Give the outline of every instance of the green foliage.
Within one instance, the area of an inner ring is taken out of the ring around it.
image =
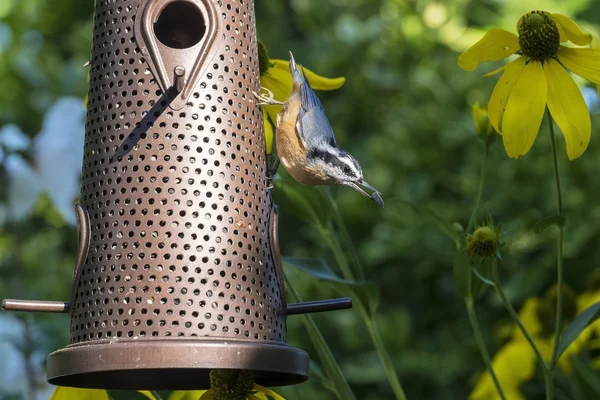
[[[298,61],[325,76],[346,76],[347,84],[337,92],[319,93],[340,144],[359,159],[366,179],[381,191],[387,207],[383,210],[348,187],[331,189],[336,209],[321,191],[297,185],[281,167],[273,196],[279,207],[281,252],[289,257],[286,274],[299,265],[289,260],[322,259],[332,267],[322,276],[293,273],[293,286],[304,300],[328,298],[351,292],[355,304],[365,305],[409,399],[466,399],[483,367],[453,276],[454,256],[464,237],[478,183],[482,154],[481,143],[474,131],[470,105],[476,101],[485,104],[497,79],[480,77],[501,63],[468,74],[457,67],[455,57],[491,25],[512,30],[523,12],[536,7],[577,17],[586,29],[598,33],[600,5],[590,0],[536,2],[479,0],[437,2],[385,0],[255,0],[257,30],[272,58],[285,58],[292,49]],[[13,122],[31,137],[40,131],[43,115],[52,103],[66,94],[84,98],[87,89],[85,62],[89,59],[93,21],[93,2],[78,0],[0,0],[0,127]],[[505,294],[518,310],[526,298],[540,296],[555,282],[554,230],[544,228],[564,222],[553,217],[542,219],[555,211],[552,170],[546,132],[541,132],[533,149],[521,161],[508,160],[499,139],[490,148],[486,191],[479,213],[493,215],[502,225],[506,245],[501,272]],[[314,364],[309,382],[280,390],[288,399],[334,399],[336,393],[349,393],[366,400],[394,398],[372,340],[373,334],[358,311],[345,311],[309,316],[290,316],[287,323],[288,343],[308,351]],[[41,197],[31,218],[0,227],[0,298],[36,298],[63,300],[69,296],[77,242],[75,227],[67,226],[48,199]],[[597,184],[597,161],[600,157],[600,118],[592,115],[592,141],[585,155],[574,163],[566,163],[562,138],[558,142],[565,213],[565,279],[577,294],[587,289],[587,278],[597,267],[597,244],[600,239],[600,188]],[[492,357],[507,339],[500,328],[511,322],[496,294],[491,290],[482,292],[476,300],[485,342]],[[35,315],[32,320],[37,332],[28,350],[46,354],[69,343],[66,315]],[[561,388],[575,399],[596,398],[599,378],[585,354],[573,361],[573,376],[558,372]],[[566,347],[576,326],[579,332],[589,323],[578,318],[565,331],[560,345]],[[541,374],[526,387],[538,396],[544,391]],[[461,259],[461,278],[481,282]],[[6,199],[6,176],[0,171],[0,201]],[[18,398],[4,386],[10,382],[0,382],[1,398]],[[316,336],[328,344],[329,355],[315,347]],[[355,279],[340,278],[344,264]],[[44,362],[30,358],[30,364],[42,371]],[[129,393],[114,393],[114,399],[135,398]],[[332,245],[339,245],[342,254],[333,252]],[[467,295],[469,286],[462,286],[460,294]],[[346,233],[340,228],[340,220],[345,223]],[[15,314],[25,324],[26,317]]]
[[[559,359],[565,350],[578,338],[585,328],[600,318],[600,302],[589,307],[578,315],[569,325],[565,330],[560,338],[556,354],[554,358],[554,362]]]

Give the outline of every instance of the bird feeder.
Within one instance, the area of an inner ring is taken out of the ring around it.
[[[269,193],[262,114],[251,93],[260,89],[253,0],[96,0],[80,200],[76,206],[79,226],[79,245],[69,302],[3,300],[5,310],[68,312],[70,317],[70,345],[48,356],[47,371],[49,383],[64,386],[112,389],[208,389],[208,375],[211,369],[235,369],[252,371],[256,383],[271,387],[306,381],[310,362],[306,352],[286,345],[286,317],[290,314],[348,308],[350,298],[287,305],[277,234],[277,210]]]

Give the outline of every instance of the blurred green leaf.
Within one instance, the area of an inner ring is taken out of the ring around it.
[[[359,305],[365,309],[371,318],[375,315],[379,305],[380,299],[379,291],[375,283],[366,281],[352,281],[340,278],[335,275],[323,259],[312,259],[288,257],[282,257],[284,265],[298,269],[323,282],[326,282],[334,287],[342,294],[352,298],[354,302],[359,302]]]
[[[555,215],[549,216],[544,218],[536,223],[533,227],[533,232],[540,234],[545,232],[549,227],[554,226],[564,226],[565,221],[565,217],[561,215]]]
[[[584,362],[580,357],[574,356],[570,358],[575,378],[579,384],[579,395],[578,400],[595,400],[600,398],[600,376],[597,371],[592,368],[589,363]]]
[[[561,336],[558,345],[556,354],[554,358],[554,362],[559,360],[564,351],[576,340],[584,329],[600,317],[600,302],[599,302],[592,305],[576,316],[574,320],[569,324]]]
[[[389,203],[396,203],[403,204],[410,207],[414,211],[420,215],[431,218],[437,225],[440,230],[450,239],[454,242],[457,248],[459,248],[461,244],[461,234],[459,230],[462,228],[462,225],[451,222],[440,216],[436,213],[427,208],[407,201],[398,200],[394,200]]]
[[[472,273],[471,269],[470,258],[468,254],[465,250],[455,252],[453,264],[453,276],[459,295],[465,298],[469,298],[472,294],[471,289]]]
[[[277,188],[283,191],[287,198],[295,209],[295,215],[302,216],[308,222],[314,226],[320,228],[324,227],[331,218],[333,211],[328,202],[321,192],[312,188],[301,186],[290,179],[285,181],[281,180],[275,180],[274,183]]]
[[[318,354],[321,361],[325,369],[335,388],[336,394],[339,400],[355,400],[356,398],[350,387],[335,358],[324,338],[311,316],[303,313],[300,317],[301,318],[313,345]],[[302,301],[292,282],[287,273],[284,273],[286,286],[290,292],[290,296],[293,300],[298,302]]]
[[[493,265],[495,261],[493,257],[486,257],[476,269],[480,276],[488,281],[491,276]],[[473,296],[476,296],[482,292],[486,285],[486,283],[473,273],[473,269],[471,269],[472,276],[471,279],[471,292]]]

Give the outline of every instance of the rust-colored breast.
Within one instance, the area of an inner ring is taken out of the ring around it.
[[[296,128],[296,122],[300,107],[300,97],[298,93],[294,93],[282,110],[278,118],[278,125],[276,133],[277,147],[277,152],[281,162],[292,177],[299,182],[307,186],[322,185],[327,183],[326,175],[320,171],[313,168],[308,168],[306,164],[306,157],[307,151],[298,134]]]

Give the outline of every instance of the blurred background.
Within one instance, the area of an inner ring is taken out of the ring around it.
[[[256,7],[257,30],[271,57],[284,60],[292,49],[298,61],[319,74],[330,77],[345,76],[348,82],[339,91],[319,93],[341,146],[346,148],[361,162],[367,180],[382,192],[387,205],[383,210],[348,188],[331,190],[362,268],[361,275],[376,284],[380,297],[376,320],[379,332],[409,399],[467,399],[484,367],[472,335],[462,299],[457,294],[452,277],[452,261],[456,246],[446,232],[457,234],[469,219],[478,184],[483,144],[474,131],[470,104],[487,102],[498,77],[484,78],[483,74],[501,65],[485,65],[470,74],[457,67],[457,56],[493,26],[516,32],[517,19],[525,12],[538,9],[571,16],[596,37],[600,24],[600,3],[589,0],[504,1],[348,0],[257,0]],[[83,145],[87,69],[83,67],[91,49],[93,0],[0,0],[0,298],[68,299],[77,243],[73,205],[77,197]],[[533,232],[532,225],[555,210],[554,184],[549,143],[544,125],[532,150],[518,161],[507,158],[499,139],[491,148],[487,183],[480,215],[492,215],[502,226],[504,246],[501,274],[508,295],[517,309],[530,297],[544,297],[555,281],[555,241],[552,230],[540,235]],[[578,79],[592,115],[592,141],[586,153],[575,162],[568,162],[562,139],[558,141],[566,218],[565,255],[566,281],[575,295],[600,288],[597,272],[600,213],[598,174],[600,144],[597,91],[590,83]],[[67,315],[0,313],[0,399],[48,399],[53,388],[45,383],[44,362],[48,353],[69,343]],[[393,399],[393,395],[360,313],[356,309],[313,316],[358,399]],[[280,168],[280,180],[272,193],[280,209],[280,239],[282,255],[325,259],[336,272],[336,261],[330,247],[282,185],[293,187],[294,193],[329,208],[322,191],[300,187]],[[477,298],[476,306],[489,351],[494,354],[510,339],[511,321],[494,292],[489,289]],[[340,296],[333,287],[300,273],[293,273],[294,285],[305,301]],[[335,399],[317,376],[306,383],[277,391],[290,399]],[[309,351],[319,372],[320,363],[300,318],[288,318],[288,343]],[[519,389],[527,399],[543,398],[543,384],[536,376]],[[559,391],[566,399],[577,398],[567,375]]]

